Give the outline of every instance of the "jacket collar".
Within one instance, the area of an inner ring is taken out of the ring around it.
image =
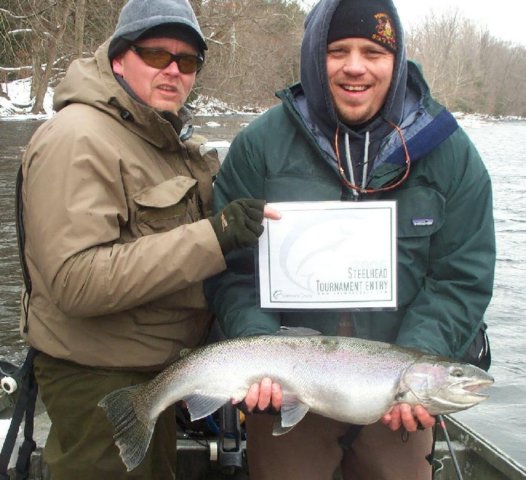
[[[416,162],[438,146],[458,129],[458,124],[452,114],[432,98],[428,87],[419,68],[415,63],[407,61],[408,78],[406,92],[399,125],[403,133],[412,163]],[[327,138],[311,113],[302,84],[298,83],[276,94],[283,101],[285,108],[294,113],[294,117],[298,125],[310,139],[316,143],[318,148],[335,161],[335,156],[332,144]],[[374,169],[384,164],[405,165],[405,155],[400,137],[396,131],[390,131],[382,142],[374,160]]]
[[[182,115],[165,115],[143,103],[127,88],[126,84],[118,81],[113,73],[108,55],[108,40],[96,50],[94,57],[76,60],[71,64],[65,77],[56,89],[54,99],[54,107],[57,111],[73,103],[81,103],[89,105],[102,111],[113,117],[120,123],[125,125],[127,129],[158,148],[174,151],[182,148],[182,144],[179,138],[179,134],[183,125]],[[185,120],[187,110],[185,109]]]

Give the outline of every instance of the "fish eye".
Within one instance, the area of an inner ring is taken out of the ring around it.
[[[463,372],[462,368],[456,367],[451,372],[451,376],[457,377],[461,377],[464,376],[464,372]]]

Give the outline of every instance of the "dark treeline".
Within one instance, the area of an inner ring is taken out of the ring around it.
[[[234,107],[248,106],[266,107],[276,102],[273,92],[299,79],[299,53],[305,13],[294,0],[191,0],[209,45],[205,67],[198,78],[196,93],[220,100]],[[452,110],[502,116],[507,115],[526,116],[526,48],[498,40],[454,10],[440,16],[428,16],[415,28],[407,32],[408,55],[421,65],[434,95]],[[0,83],[28,77],[32,78],[33,113],[40,113],[47,85],[56,85],[74,58],[92,55],[96,48],[111,35],[125,0],[2,0],[0,11]],[[6,90],[0,90],[0,95],[7,95]]]

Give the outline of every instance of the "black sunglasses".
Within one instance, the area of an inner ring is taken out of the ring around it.
[[[173,54],[163,49],[158,48],[140,47],[132,44],[129,48],[140,57],[144,63],[151,67],[158,69],[164,69],[175,61],[180,72],[184,74],[189,74],[199,72],[203,66],[204,60],[201,55],[183,54]]]

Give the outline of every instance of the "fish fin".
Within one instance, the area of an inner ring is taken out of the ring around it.
[[[323,335],[319,331],[306,327],[293,327],[281,326],[279,330],[274,334],[280,336],[312,336]]]
[[[119,450],[121,458],[126,467],[128,472],[137,467],[143,460],[149,445],[154,429],[156,418],[146,424],[140,419],[139,419],[135,410],[133,401],[137,391],[141,389],[141,385],[137,385],[117,390],[105,396],[97,405],[104,409],[109,420],[112,425],[114,432],[113,438]]]
[[[275,436],[284,434],[291,430],[294,426],[302,420],[309,410],[309,407],[303,403],[298,401],[296,397],[291,396],[289,397],[285,396],[281,408],[281,418],[274,424],[273,433]]]
[[[295,397],[292,397],[291,401],[286,398],[282,404],[281,411],[281,426],[286,427],[293,426],[300,422],[309,410],[309,407],[303,403],[298,401]]]
[[[183,399],[186,403],[192,421],[198,420],[211,414],[223,406],[231,398],[227,397],[215,397],[196,394],[187,396]]]
[[[274,420],[272,435],[274,436],[278,436],[283,435],[287,433],[294,428],[294,425],[292,426],[287,427],[283,427],[280,422],[281,422],[280,417],[277,417],[275,421]]]

